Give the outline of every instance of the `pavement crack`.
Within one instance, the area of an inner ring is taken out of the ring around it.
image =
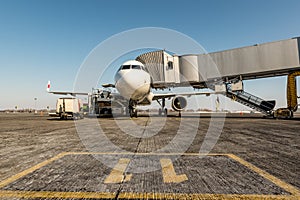
[[[142,131],[142,136],[140,137],[135,150],[134,153],[133,158],[135,156],[138,151],[140,145],[146,130],[146,128],[148,124],[150,118],[149,116],[144,126],[143,133]]]
[[[119,195],[123,188],[123,183],[125,182],[126,178],[126,172],[124,172],[122,181],[120,182],[122,183],[119,183],[120,186],[117,191],[114,199],[118,199]]]
[[[124,170],[122,182],[118,184],[120,185],[117,191],[114,199],[118,199],[121,192],[123,188],[123,185],[125,181],[127,176],[127,172],[129,167],[129,163],[126,167],[126,169]],[[146,129],[147,126],[150,118],[148,118],[144,126],[144,127],[141,137],[140,137],[135,149],[133,156],[132,154],[132,158],[133,158],[137,155],[139,147],[142,141],[142,139],[145,133]]]

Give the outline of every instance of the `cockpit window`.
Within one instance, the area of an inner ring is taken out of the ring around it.
[[[140,65],[122,65],[119,69],[118,71],[123,70],[131,69],[135,69],[144,70],[145,72],[145,70],[144,66]]]
[[[132,69],[141,69],[141,66],[139,65],[132,65]]]
[[[122,69],[130,69],[130,65],[124,65],[123,64]]]

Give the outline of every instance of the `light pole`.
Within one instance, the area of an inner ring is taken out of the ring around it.
[[[34,98],[35,104],[35,113],[37,113],[37,98],[36,97]]]

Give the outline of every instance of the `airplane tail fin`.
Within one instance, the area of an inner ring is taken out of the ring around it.
[[[47,92],[50,92],[50,86],[51,88],[50,81],[48,81],[47,88]]]

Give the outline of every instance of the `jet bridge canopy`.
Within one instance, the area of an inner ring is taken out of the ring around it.
[[[153,78],[153,86],[157,88],[163,88],[173,86],[186,86],[188,83],[195,87],[206,87],[206,82],[212,82],[218,79],[232,79],[240,76],[244,79],[250,79],[286,75],[292,72],[300,69],[300,37],[279,41],[261,44],[217,52],[205,54],[190,55],[174,56],[170,55],[164,51],[148,52],[137,57],[137,60],[143,63]]]

